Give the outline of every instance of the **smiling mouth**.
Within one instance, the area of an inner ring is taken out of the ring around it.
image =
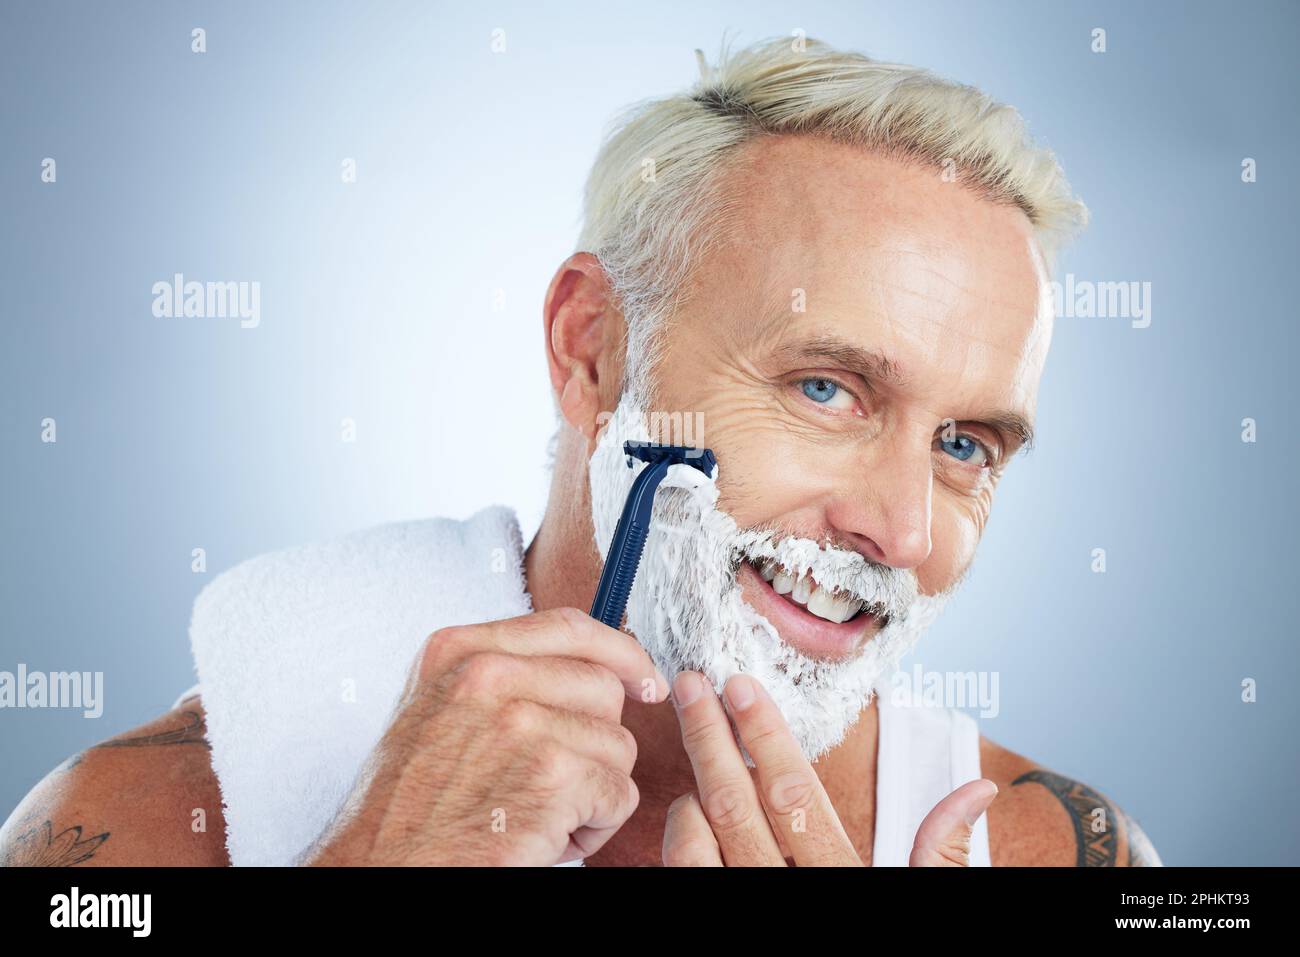
[[[833,624],[846,624],[874,616],[882,626],[889,620],[882,607],[840,592],[825,588],[817,583],[810,573],[797,575],[770,559],[762,560],[745,559],[746,563],[767,583],[775,594],[809,615]]]

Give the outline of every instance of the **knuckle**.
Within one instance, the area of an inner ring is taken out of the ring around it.
[[[687,749],[692,753],[703,750],[707,745],[712,735],[712,727],[706,722],[694,722],[682,730],[683,742]]]
[[[634,760],[638,754],[638,743],[635,734],[624,725],[620,724],[617,726],[626,744],[629,754]]]
[[[928,846],[919,846],[914,849],[909,861],[911,866],[950,867],[968,867],[970,858],[970,840],[962,838],[958,833],[950,836],[945,840]]]
[[[731,831],[745,826],[752,820],[753,810],[744,790],[736,784],[725,784],[712,789],[701,795],[701,805],[709,822],[716,831]]]
[[[502,705],[498,718],[498,728],[501,733],[512,738],[528,738],[538,730],[542,723],[541,706],[525,699],[514,698],[509,700]]]
[[[572,606],[566,606],[556,609],[557,616],[561,621],[570,626],[576,628],[582,626],[589,616]]]
[[[815,784],[808,774],[798,770],[775,774],[771,779],[765,791],[766,800],[773,813],[784,815],[791,814],[798,810],[807,810],[813,805],[817,791]]]
[[[573,758],[569,751],[556,741],[550,740],[539,743],[532,751],[531,762],[532,779],[537,786],[549,789],[557,789],[570,779],[573,768]]]
[[[458,656],[463,646],[465,631],[464,626],[450,626],[435,631],[426,640],[421,653],[421,672],[424,678],[441,672]]]
[[[970,845],[969,840],[951,839],[938,847],[938,853],[948,864],[958,866],[968,866],[970,855]]]
[[[550,610],[543,613],[547,617],[550,624],[564,637],[570,640],[576,639],[584,625],[584,620],[591,620],[576,608],[566,606]]]
[[[486,652],[480,652],[469,655],[454,669],[452,696],[456,701],[475,701],[490,697],[500,687],[509,664],[508,656]]]
[[[621,708],[626,693],[621,680],[613,671],[606,667],[589,662],[585,663],[592,680],[600,685],[600,693],[603,698],[607,698],[610,703]]]
[[[634,767],[638,754],[638,745],[635,735],[624,725],[611,723],[614,735],[619,739],[619,743],[624,754],[624,763],[629,771],[633,765]]]
[[[639,803],[639,791],[630,775],[606,766],[598,766],[591,771],[603,785],[610,803],[630,815]]]

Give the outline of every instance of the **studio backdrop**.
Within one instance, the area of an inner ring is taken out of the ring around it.
[[[990,739],[1104,791],[1140,822],[1167,864],[1298,864],[1300,826],[1291,803],[1300,755],[1297,649],[1295,367],[1300,341],[1291,282],[1299,259],[1295,47],[1300,11],[1295,3],[760,3],[542,4],[5,3],[0,14],[0,670],[102,673],[101,711],[17,707],[0,710],[0,819],[63,757],[157,715],[195,680],[187,633],[193,598],[216,575],[252,555],[390,520],[466,515],[497,502],[517,507],[527,539],[543,514],[553,415],[543,349],[542,301],[553,270],[575,248],[583,182],[608,123],[627,103],[686,87],[698,73],[694,51],[775,36],[811,36],[882,59],[923,65],[1016,106],[1061,161],[1092,222],[1057,266],[1062,303],[1038,406],[1037,447],[1007,474],[968,582],[902,668],[991,676],[994,693],[964,705]],[[171,295],[190,281],[233,283],[238,307],[222,315],[187,316]]]

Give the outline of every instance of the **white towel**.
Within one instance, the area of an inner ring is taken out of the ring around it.
[[[225,807],[228,851],[233,865],[294,865],[341,808],[365,759],[386,728],[423,640],[440,627],[502,619],[532,611],[524,580],[520,530],[513,510],[494,505],[463,521],[440,519],[382,525],[330,541],[255,557],[218,576],[201,593],[195,603],[189,632],[205,709],[213,764]]]

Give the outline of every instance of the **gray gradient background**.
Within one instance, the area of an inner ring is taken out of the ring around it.
[[[1002,714],[981,724],[992,739],[1101,790],[1140,820],[1168,864],[1297,864],[1300,826],[1290,800],[1297,777],[1295,506],[1294,368],[1298,335],[1292,288],[1297,257],[1296,4],[824,3],[656,4],[540,10],[541,5],[8,4],[0,12],[0,198],[4,240],[0,265],[0,669],[103,670],[107,710],[97,722],[63,711],[0,711],[0,817],[63,756],[160,713],[194,679],[186,634],[191,600],[212,576],[252,554],[392,519],[468,514],[494,501],[516,505],[528,536],[543,510],[550,417],[539,317],[545,284],[576,238],[580,188],[606,122],[623,104],[689,84],[697,45],[713,56],[725,27],[744,42],[795,30],[880,57],[928,66],[1016,105],[1062,160],[1094,223],[1061,264],[1082,279],[1152,281],[1153,323],[1141,330],[1122,319],[1061,319],[1039,405],[1040,447],[1009,471],[968,586],[907,665],[999,672]],[[151,284],[180,272],[199,280],[260,280],[262,325],[151,316]],[[1090,30],[1107,28],[1109,53],[1090,53]],[[44,416],[58,419],[57,445],[38,441]],[[193,26],[208,29],[208,53],[189,52]],[[1239,441],[1244,416],[1259,420],[1258,444]],[[339,442],[341,417],[357,419],[358,442]],[[39,182],[44,156],[58,160],[58,184]],[[208,574],[189,571],[193,547],[207,548]],[[357,158],[358,183],[340,183],[342,158]],[[1259,703],[1240,703],[1240,682],[1259,681]],[[1092,548],[1107,548],[1108,573],[1090,572]],[[1244,156],[1258,160],[1258,183],[1239,181]],[[489,51],[494,27],[506,29],[507,53]]]

